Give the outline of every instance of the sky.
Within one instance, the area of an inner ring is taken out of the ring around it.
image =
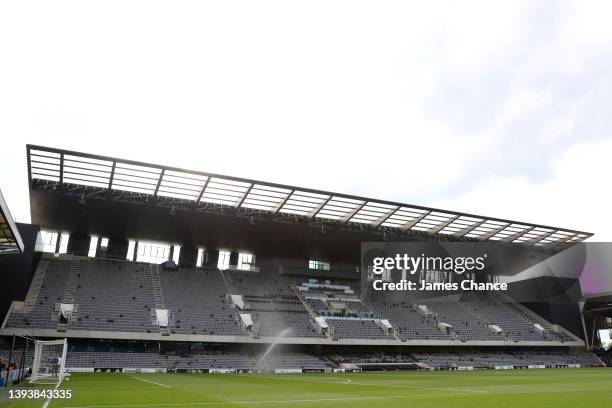
[[[373,1],[128,1],[25,1],[0,1],[0,187],[15,219],[29,221],[29,208],[25,144],[30,143],[230,175],[593,232],[597,241],[612,241],[612,220],[609,216],[612,132],[612,2],[490,1],[443,2]]]

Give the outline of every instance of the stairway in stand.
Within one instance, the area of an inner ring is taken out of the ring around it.
[[[151,281],[155,304],[155,309],[166,309],[165,304],[161,282],[160,276],[159,265],[149,264],[151,275]],[[169,327],[165,327],[159,326],[159,331],[162,336],[170,336],[170,331]],[[151,317],[155,322],[157,318],[154,309],[151,313]],[[168,326],[170,326],[170,316],[168,316]]]

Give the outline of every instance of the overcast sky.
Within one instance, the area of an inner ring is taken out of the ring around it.
[[[0,6],[0,187],[16,220],[29,220],[25,143],[32,143],[193,169],[399,201],[595,232],[597,240],[612,240],[610,209],[612,136],[612,2],[488,1],[477,2],[249,1],[76,1],[1,1]]]

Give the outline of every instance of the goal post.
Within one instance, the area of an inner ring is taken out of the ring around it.
[[[67,339],[63,339],[47,341],[37,340],[35,342],[34,358],[30,380],[31,383],[59,383],[65,377],[65,363],[67,351]]]

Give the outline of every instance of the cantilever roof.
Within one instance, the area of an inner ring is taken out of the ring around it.
[[[151,199],[168,199],[192,203],[195,207],[211,204],[243,209],[250,209],[273,214],[290,214],[318,221],[332,221],[337,224],[366,224],[373,228],[398,230],[399,232],[418,231],[430,234],[443,234],[458,238],[465,237],[475,239],[518,243],[522,244],[549,247],[580,242],[593,235],[586,232],[483,216],[337,193],[189,170],[33,145],[27,145],[30,189],[38,181],[52,182],[61,189],[65,186],[81,186],[111,192],[120,191],[138,194]]]
[[[9,211],[1,191],[0,192],[0,256],[15,254],[18,254],[22,252],[24,247],[22,239]]]

